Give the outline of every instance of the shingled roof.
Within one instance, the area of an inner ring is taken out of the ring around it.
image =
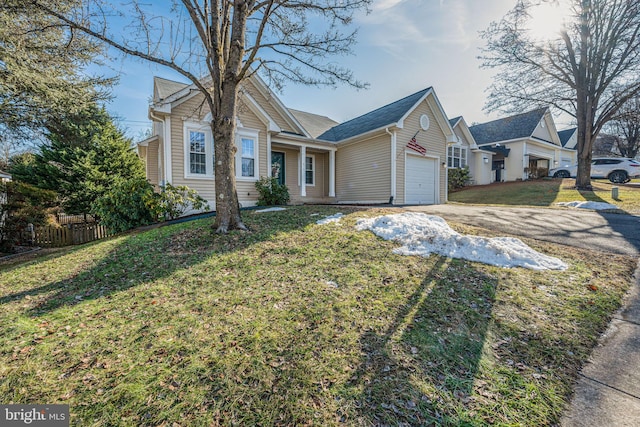
[[[450,119],[449,120],[450,126],[453,128],[462,118],[462,116],[460,116]]]
[[[330,129],[318,136],[318,139],[335,142],[340,141],[397,123],[408,112],[432,89],[429,87],[392,103],[338,125]]]
[[[548,109],[546,108],[541,108],[532,111],[493,121],[469,127],[470,131],[478,145],[494,143],[498,142],[530,137],[544,116]]]
[[[190,85],[187,84],[170,80],[155,76],[154,77],[154,81],[157,92],[158,100],[162,100]]]
[[[570,138],[572,137],[577,130],[577,128],[573,128],[564,130],[558,132],[558,134],[561,144],[562,147],[565,147]]]
[[[289,111],[295,118],[311,136],[311,137],[316,138],[320,135],[338,124],[339,123],[325,116],[322,116],[298,110],[290,109]]]

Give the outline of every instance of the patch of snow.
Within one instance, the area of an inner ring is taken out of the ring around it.
[[[278,211],[282,211],[286,210],[286,208],[280,207],[271,207],[273,208],[268,208],[254,211],[257,213],[274,212]]]
[[[329,216],[317,221],[316,224],[321,225],[325,225],[334,222],[339,222],[343,215],[342,213],[336,213],[336,214]]]
[[[491,238],[466,235],[462,235],[451,229],[443,218],[422,213],[403,213],[359,220],[356,226],[357,230],[369,230],[386,240],[395,240],[403,245],[393,250],[395,254],[427,256],[434,253],[453,258],[460,258],[502,267],[521,267],[537,270],[551,269],[556,270],[564,270],[568,268],[567,264],[560,260],[537,252],[516,238],[506,237]]]
[[[620,209],[615,205],[603,202],[583,201],[573,201],[571,202],[562,202],[556,203],[557,205],[571,207],[586,209],[599,210],[603,210]]]

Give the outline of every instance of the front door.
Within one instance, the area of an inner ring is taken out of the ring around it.
[[[277,178],[279,184],[284,185],[285,183],[285,157],[284,153],[280,152],[272,152],[271,156],[272,176]]]
[[[492,168],[495,172],[495,181],[498,182],[502,182],[502,176],[504,168],[504,159],[500,160],[493,161]]]

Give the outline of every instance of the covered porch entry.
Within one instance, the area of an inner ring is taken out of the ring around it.
[[[271,163],[267,169],[269,176],[277,178],[279,183],[287,185],[291,199],[291,203],[297,204],[304,203],[329,203],[335,201],[335,146],[324,146],[314,143],[305,144],[294,141],[288,141],[280,139],[274,139],[270,145],[268,161]]]

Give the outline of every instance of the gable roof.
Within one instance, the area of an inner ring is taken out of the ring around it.
[[[449,122],[452,128],[454,128],[463,117],[461,116],[457,116],[459,117],[454,117],[456,118],[449,119]]]
[[[318,115],[298,110],[288,109],[289,111],[306,131],[307,131],[312,138],[316,138],[320,135],[338,124],[339,123],[325,116]]]
[[[154,85],[158,99],[158,100],[162,100],[175,93],[189,86],[189,84],[178,82],[154,76]]]
[[[560,131],[558,133],[562,147],[565,147],[566,145],[577,130],[577,128],[570,128],[572,129],[568,129]]]
[[[532,111],[485,123],[469,127],[470,131],[479,146],[480,145],[530,137],[548,110],[548,108],[541,108]]]
[[[433,89],[429,87],[392,103],[333,127],[317,137],[321,139],[334,142],[340,141],[397,123],[420,101]]]

